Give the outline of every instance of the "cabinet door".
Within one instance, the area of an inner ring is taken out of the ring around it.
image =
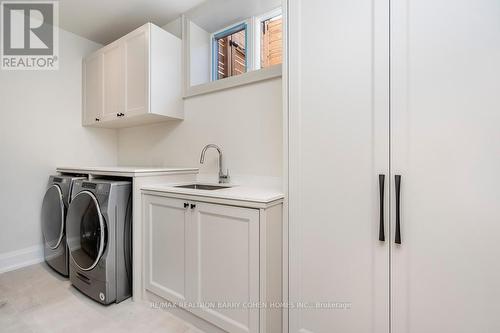
[[[196,203],[192,219],[195,243],[193,248],[196,258],[194,265],[195,272],[192,283],[194,287],[194,302],[198,302],[201,307],[191,310],[197,315],[231,333],[258,332],[259,326],[259,308],[247,306],[259,302],[259,210],[203,203]]]
[[[143,114],[148,112],[149,97],[148,93],[149,89],[149,40],[149,25],[145,25],[126,36],[124,43],[126,58],[126,117]]]
[[[392,163],[394,174],[401,175],[401,244],[392,244],[392,333],[441,333],[500,332],[500,264],[500,209],[499,200],[500,176],[500,100],[498,90],[500,83],[499,18],[500,2],[487,0],[464,1],[426,0],[392,1],[392,103],[391,116],[392,138]]]
[[[106,47],[103,51],[103,83],[104,87],[103,92],[104,105],[103,114],[103,120],[109,120],[116,119],[118,114],[125,113],[125,55],[123,43],[118,42]]]
[[[103,84],[102,59],[102,54],[98,52],[84,59],[83,64],[83,125],[92,125],[99,121],[102,115],[103,103],[103,96],[102,92]]]
[[[290,235],[289,300],[292,307],[289,311],[289,333],[389,333],[389,222],[385,219],[385,242],[379,240],[379,174],[385,174],[385,212],[388,213],[389,126],[388,33],[388,1],[370,0],[310,0],[304,1],[290,0],[289,47],[290,84],[289,173],[289,225]]]
[[[187,266],[189,254],[188,245],[186,238],[189,233],[188,227],[189,211],[183,206],[186,201],[175,199],[145,195],[143,203],[145,230],[145,244],[144,248],[146,252],[145,277],[145,288],[172,302],[185,302],[188,297],[189,289],[187,278]]]

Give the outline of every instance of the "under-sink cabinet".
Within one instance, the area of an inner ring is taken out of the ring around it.
[[[237,333],[250,332],[281,332],[282,318],[281,310],[278,306],[282,299],[282,203],[265,208],[249,208],[143,193],[145,273],[144,289],[169,301],[225,331]]]
[[[183,119],[183,105],[181,87],[181,40],[159,27],[149,23],[140,27],[127,35],[87,56],[83,61],[83,114],[82,121],[84,126],[113,127],[126,127],[161,121],[176,119]]]

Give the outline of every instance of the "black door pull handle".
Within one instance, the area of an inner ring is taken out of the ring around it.
[[[196,204],[191,204],[191,209],[194,209],[196,206]]]
[[[401,229],[400,208],[400,203],[401,183],[401,175],[395,175],[395,179],[396,199],[396,216],[395,237],[395,243],[397,244],[401,244]]]
[[[385,242],[385,236],[384,215],[384,191],[385,175],[380,173],[379,178],[379,215],[380,213],[379,222],[379,241]]]
[[[184,203],[184,208],[188,208],[189,204],[188,203]]]

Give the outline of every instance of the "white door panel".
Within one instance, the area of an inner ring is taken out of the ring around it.
[[[149,47],[149,26],[143,26],[142,28],[135,31],[124,40],[126,56],[126,111],[125,113],[127,117],[148,113],[149,95]]]
[[[117,114],[125,113],[125,55],[123,43],[115,43],[103,51],[103,93],[104,99],[103,120],[108,120],[117,119]]]
[[[290,29],[290,189],[290,304],[304,308],[290,310],[290,333],[317,333],[345,332],[360,333],[388,333],[389,326],[389,243],[379,241],[379,193],[378,174],[386,174],[385,209],[388,210],[389,164],[388,49],[388,1],[353,0],[347,1],[291,0],[289,9]],[[335,307],[335,303],[342,303],[349,308],[311,309],[318,302]],[[386,240],[390,238],[386,215]]]
[[[196,286],[194,302],[200,304],[199,308],[191,309],[194,313],[231,333],[257,333],[259,329],[259,309],[251,304],[256,305],[259,301],[259,210],[196,202],[193,214],[192,229],[195,233],[192,238],[195,242],[192,249],[195,254],[193,281],[192,285]]]
[[[439,333],[500,332],[500,263],[500,210],[498,190],[500,186],[500,101],[498,90],[500,83],[500,2],[485,0],[461,0],[452,2],[443,0],[412,0],[392,2],[392,106],[391,111],[393,176],[399,173],[402,177],[401,200],[402,245],[392,245],[392,333]]]
[[[83,106],[84,110],[83,115],[83,125],[90,125],[100,121],[103,108],[103,95],[102,91],[103,83],[103,67],[102,69],[103,61],[102,54],[98,52],[84,59],[83,64],[83,91],[84,89],[83,98]]]
[[[188,220],[190,216],[189,211],[184,207],[185,201],[179,199],[151,196],[145,196],[144,204],[145,240],[146,259],[145,288],[157,294],[174,303],[186,302],[189,298],[190,290],[187,280],[190,272],[188,265],[190,253],[188,246],[189,225]]]

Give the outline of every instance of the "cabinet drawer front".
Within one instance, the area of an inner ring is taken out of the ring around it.
[[[192,222],[195,235],[194,252],[196,258],[193,269],[195,273],[193,281],[195,300],[199,306],[192,311],[199,316],[230,332],[258,332],[259,322],[259,308],[247,306],[256,304],[259,300],[259,210],[203,203],[196,203],[196,207],[193,212]]]
[[[184,206],[185,201],[181,200],[151,196],[145,196],[143,202],[145,230],[146,271],[145,278],[145,288],[166,299],[173,302],[185,302],[187,297],[186,273],[187,251],[186,247],[187,221],[187,211]]]

